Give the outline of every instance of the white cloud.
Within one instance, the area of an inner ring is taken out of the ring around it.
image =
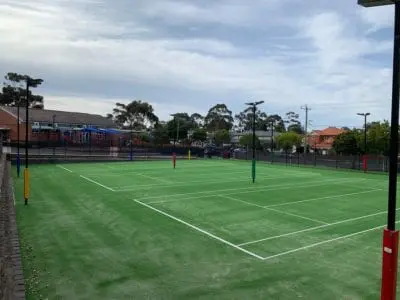
[[[283,114],[286,110],[299,110],[300,105],[307,103],[313,107],[313,113],[320,118],[334,120],[351,120],[358,109],[374,109],[377,119],[388,115],[387,101],[390,89],[390,75],[383,64],[376,66],[366,63],[368,55],[389,55],[392,42],[378,42],[356,31],[343,13],[327,11],[309,15],[306,19],[292,16],[290,32],[282,31],[289,36],[297,36],[296,41],[281,39],[272,41],[264,32],[257,36],[258,45],[252,38],[237,35],[221,36],[214,32],[202,32],[198,35],[168,34],[167,29],[150,27],[140,20],[147,17],[162,18],[166,24],[183,24],[183,31],[189,25],[219,23],[231,27],[234,34],[239,26],[247,26],[246,30],[259,30],[255,25],[262,15],[264,19],[286,18],[285,11],[278,8],[283,3],[275,0],[273,7],[269,1],[258,0],[251,4],[240,1],[221,1],[206,8],[191,2],[155,1],[152,6],[136,8],[125,8],[135,16],[130,23],[113,22],[84,10],[74,2],[40,0],[34,6],[23,0],[17,7],[9,1],[0,3],[0,47],[7,56],[0,56],[0,71],[4,73],[11,70],[2,70],[1,65],[6,62],[20,72],[30,73],[34,68],[51,88],[52,78],[46,78],[46,74],[61,74],[65,78],[79,78],[85,86],[85,79],[120,82],[132,87],[132,93],[137,86],[146,85],[153,91],[172,87],[178,97],[180,91],[191,92],[194,98],[199,91],[206,91],[209,97],[199,102],[163,95],[162,91],[149,100],[162,118],[168,118],[169,114],[177,111],[206,112],[212,103],[225,102],[237,111],[248,98],[262,99],[267,101],[266,109]],[[125,102],[132,99],[132,95],[106,98],[98,91],[107,88],[94,85],[90,97],[85,95],[69,97],[46,93],[46,107],[65,109],[79,108],[87,112],[97,112],[103,114],[109,113],[116,101]],[[378,17],[362,17],[372,24],[386,24]],[[100,1],[89,4],[102,6]],[[228,95],[221,99],[219,95]],[[71,94],[74,88],[71,84]]]
[[[367,23],[370,27],[368,32],[373,32],[381,29],[393,27],[394,19],[394,6],[379,6],[381,7],[368,8],[364,8],[359,10],[359,14],[362,20]]]
[[[120,103],[129,103],[129,99],[125,98],[103,98],[96,96],[78,96],[74,95],[68,96],[63,96],[51,94],[44,94],[46,101],[46,108],[50,109],[68,111],[74,111],[86,113],[100,114],[104,116],[111,112],[117,102]],[[187,112],[190,114],[197,112],[205,115],[206,111],[198,107],[189,104],[185,105],[171,105],[167,103],[163,103],[151,102],[152,105],[157,115],[163,120],[170,119],[171,112]]]

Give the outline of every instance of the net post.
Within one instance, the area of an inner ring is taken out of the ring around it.
[[[363,166],[364,173],[367,173],[368,165],[368,157],[366,154],[362,156]]]
[[[382,271],[381,294],[381,300],[396,300],[396,295],[397,273],[398,263],[397,259],[398,255],[399,231],[397,230],[390,230],[385,227],[383,237],[383,244]]]
[[[176,167],[176,154],[174,151],[172,157],[173,166],[174,170]]]

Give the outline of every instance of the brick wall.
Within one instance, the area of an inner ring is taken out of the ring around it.
[[[0,243],[0,300],[13,299],[17,300],[21,299],[25,299],[25,293],[24,278],[22,268],[20,252],[19,240],[16,221],[16,214],[13,200],[14,196],[11,177],[11,166],[10,162],[5,160],[5,155],[0,156]]]
[[[9,134],[9,138],[13,141],[17,141],[17,121],[15,117],[8,113],[0,109],[0,127],[9,128],[10,128]],[[25,139],[25,123],[21,123],[23,124],[20,124],[20,141],[24,141]],[[31,139],[32,137],[32,132],[31,127],[29,124],[28,133],[28,138]]]

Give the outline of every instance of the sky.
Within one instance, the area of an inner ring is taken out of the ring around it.
[[[168,120],[171,113],[182,112],[206,114],[211,106],[224,102],[235,115],[245,108],[244,102],[264,100],[261,109],[267,113],[284,115],[289,111],[298,112],[303,122],[305,113],[300,106],[309,105],[310,128],[320,129],[329,126],[361,127],[364,121],[356,112],[371,112],[371,120],[390,119],[393,37],[393,5],[366,9],[358,6],[356,0],[176,0],[0,0],[0,77],[9,72],[16,72],[44,79],[44,84],[33,92],[45,97],[45,108],[104,114],[110,113],[117,102],[127,103],[135,99],[150,102],[161,120]]]

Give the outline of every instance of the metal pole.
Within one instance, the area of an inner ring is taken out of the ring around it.
[[[26,107],[25,128],[25,170],[24,179],[25,187],[24,191],[25,205],[29,204],[28,203],[29,176],[28,165],[28,143],[29,139],[28,137],[29,117],[29,78],[27,78],[26,81]]]
[[[26,108],[25,133],[26,134],[25,139],[25,167],[27,170],[28,166],[28,134],[29,116],[29,79],[27,79],[26,86]]]
[[[180,140],[179,139],[179,127],[180,123],[179,122],[179,118],[176,118],[177,122],[177,126],[176,141]]]
[[[364,155],[368,154],[367,153],[367,114],[365,114],[364,117]]]
[[[394,45],[393,68],[392,96],[391,119],[390,147],[389,156],[389,182],[388,205],[388,215],[387,228],[392,231],[395,230],[396,214],[396,202],[397,180],[398,154],[398,147],[399,111],[399,87],[400,57],[399,53],[400,49],[400,2],[395,2],[395,22]]]
[[[52,121],[53,123],[52,125],[53,129],[53,138],[54,140],[55,130],[55,119],[56,115],[53,115],[52,117]],[[55,141],[51,141],[53,142],[53,158],[55,155]]]
[[[272,120],[271,123],[272,123],[271,126],[271,153],[272,157],[271,162],[273,162],[274,158],[274,126],[275,120]]]
[[[21,105],[20,98],[17,107],[17,159],[17,176],[20,177],[20,103]]]
[[[255,128],[256,110],[256,106],[254,103],[253,108],[253,122],[252,127],[253,132],[252,143],[253,148],[252,155],[252,166],[253,164],[252,171],[252,178],[253,184],[255,181],[255,171],[256,149],[256,139]]]
[[[130,159],[132,162],[133,158],[133,125],[131,122],[130,127]]]

